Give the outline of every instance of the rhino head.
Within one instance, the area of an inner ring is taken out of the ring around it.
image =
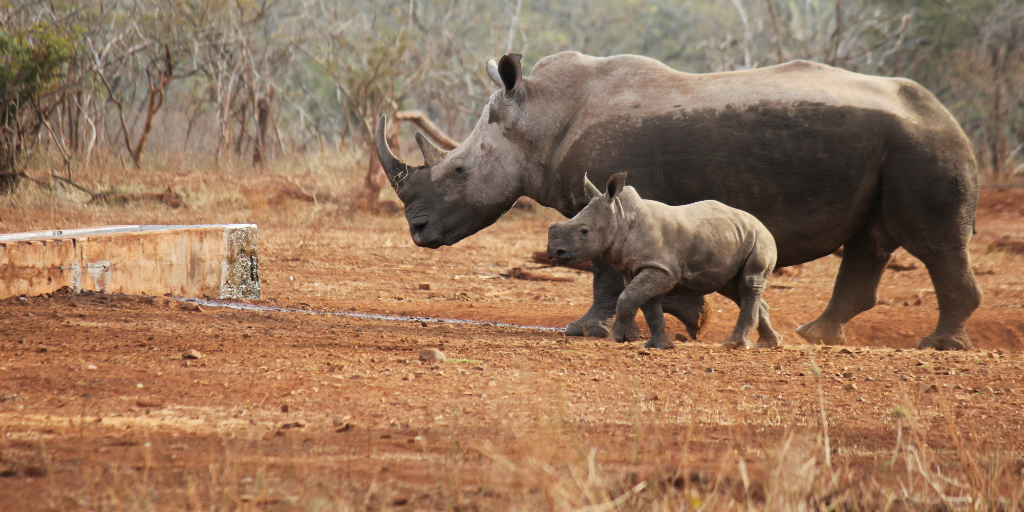
[[[553,223],[549,226],[548,237],[547,255],[553,262],[561,264],[576,264],[596,258],[607,251],[617,237],[619,229],[624,219],[621,202],[619,198],[625,185],[626,173],[619,173],[610,177],[604,195],[584,176],[585,193],[591,200],[574,218],[558,223]]]
[[[451,245],[492,224],[513,206],[523,192],[523,177],[530,158],[524,121],[526,93],[523,83],[519,54],[508,54],[498,61],[488,60],[487,73],[500,88],[492,94],[474,130],[464,142],[451,151],[445,151],[432,144],[421,132],[415,135],[426,164],[416,167],[409,166],[397,159],[388,146],[384,134],[386,119],[382,116],[377,126],[376,143],[379,158],[390,182],[404,205],[411,235],[417,246],[432,248]]]

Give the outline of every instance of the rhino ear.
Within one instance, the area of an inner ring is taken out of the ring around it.
[[[588,178],[585,173],[584,180],[584,186],[585,194],[588,200],[603,195],[600,191]]]
[[[626,173],[622,173],[618,173],[610,177],[608,181],[605,194],[606,200],[610,202],[619,196],[625,185]]]
[[[503,86],[506,94],[510,93],[518,88],[522,80],[521,59],[523,55],[516,53],[511,53],[502,57],[497,64],[497,72],[502,83],[498,84]]]
[[[486,71],[490,79],[498,86],[504,88],[504,84],[498,71],[498,64],[496,60],[492,58],[487,60],[486,67]]]

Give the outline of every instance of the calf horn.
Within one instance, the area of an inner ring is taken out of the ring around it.
[[[376,148],[380,162],[391,185],[398,192],[402,184],[408,177],[410,173],[409,167],[398,159],[392,152],[389,147],[385,136],[386,116],[382,115],[377,125],[376,138]]]

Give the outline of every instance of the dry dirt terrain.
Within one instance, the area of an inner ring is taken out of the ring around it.
[[[979,351],[961,353],[920,352],[913,347],[937,320],[936,298],[924,266],[901,250],[882,281],[879,305],[849,324],[847,347],[808,347],[793,330],[818,315],[828,300],[840,258],[829,256],[771,280],[765,297],[785,345],[777,349],[722,351],[716,345],[730,333],[738,309],[719,296],[706,339],[680,342],[670,351],[646,351],[636,343],[564,337],[557,330],[589,306],[590,274],[535,264],[530,255],[546,246],[546,226],[558,216],[546,210],[514,210],[496,225],[454,246],[433,251],[412,246],[404,217],[357,214],[297,195],[254,202],[237,193],[210,206],[50,207],[35,200],[27,210],[10,201],[0,207],[0,231],[52,228],[118,223],[258,222],[263,299],[246,305],[194,304],[172,298],[63,293],[0,300],[0,511],[78,510],[1022,510],[1024,497],[1024,255],[987,250],[996,240],[1024,238],[1024,189],[985,189],[971,250],[985,299],[968,326]],[[421,350],[443,350],[447,361],[420,361]],[[355,315],[427,316],[427,320],[374,319]],[[444,323],[434,319],[465,319],[516,325]],[[537,280],[505,278],[516,266]],[[670,335],[686,332],[671,318]]]

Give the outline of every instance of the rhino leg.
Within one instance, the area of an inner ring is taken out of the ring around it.
[[[939,318],[937,326],[933,333],[921,339],[918,345],[919,349],[933,348],[937,350],[973,350],[974,347],[965,330],[966,320],[980,304],[982,294],[969,263],[969,256],[965,247],[956,251],[930,252],[914,252],[908,246],[908,251],[918,257],[925,264],[934,285],[939,307]]]
[[[607,337],[609,331],[608,327],[614,318],[616,309],[616,302],[625,286],[621,274],[599,257],[591,260],[593,272],[593,302],[589,310],[583,316],[567,325],[564,332],[568,336],[580,336]]]
[[[703,337],[708,325],[712,313],[710,298],[705,296],[695,297],[674,297],[666,296],[661,299],[663,311],[679,319],[684,325],[691,339],[696,340]]]
[[[636,274],[620,295],[615,308],[615,321],[612,329],[612,333],[616,341],[630,341],[639,337],[639,331],[635,322],[636,313],[641,307],[651,303],[645,311],[645,315],[649,323],[656,316],[660,324],[660,330],[664,333],[664,319],[662,314],[655,315],[655,306],[661,314],[661,304],[659,299],[674,287],[676,283],[666,272],[653,268],[646,268]]]
[[[674,348],[674,343],[667,335],[665,331],[665,322],[661,297],[656,297],[643,304],[641,308],[651,333],[651,337],[643,346],[647,348],[665,349]]]
[[[774,265],[775,258],[774,251],[768,253],[755,247],[744,266],[734,280],[719,292],[733,300],[739,305],[740,310],[734,330],[728,339],[721,346],[725,348],[747,348],[751,347],[749,335],[754,329],[758,329],[764,345],[759,342],[759,346],[775,346],[780,338],[771,327],[767,315],[767,305],[762,298],[768,278]]]
[[[877,302],[876,292],[883,272],[890,257],[897,246],[878,221],[862,229],[844,244],[843,257],[830,301],[824,312],[815,321],[797,327],[797,333],[810,344],[845,345],[845,324],[856,315],[873,307]]]
[[[759,305],[758,324],[757,329],[759,336],[758,342],[754,346],[754,348],[769,348],[779,346],[782,340],[782,336],[776,331],[772,327],[770,323],[769,312],[769,308],[766,302],[760,298]]]

